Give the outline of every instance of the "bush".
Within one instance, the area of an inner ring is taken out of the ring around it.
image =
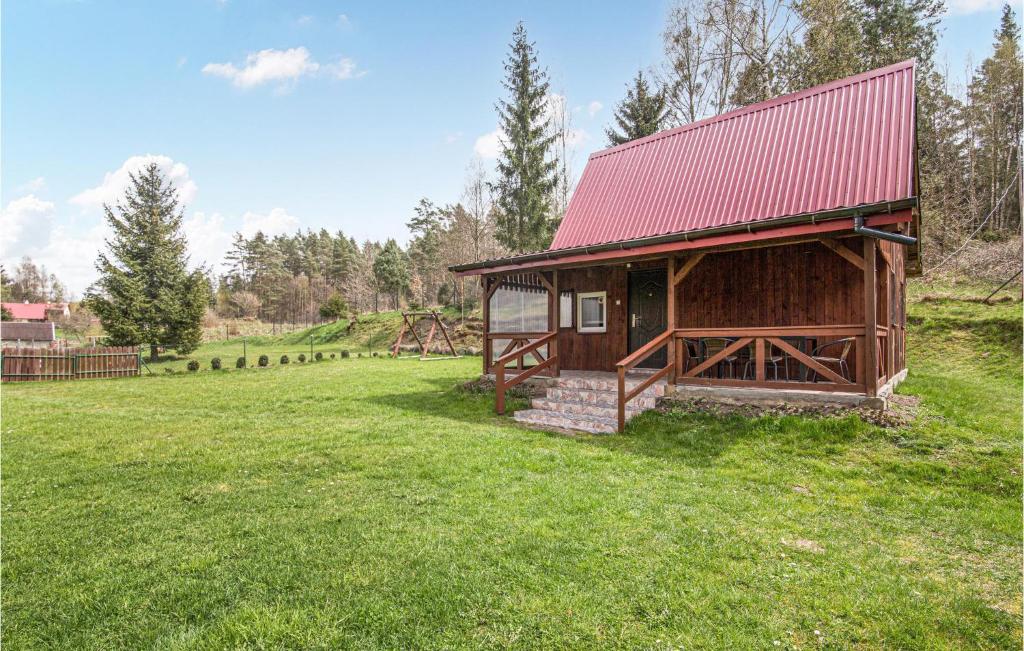
[[[330,353],[330,359],[333,360],[334,360],[336,356],[335,353]]]
[[[189,360],[187,367],[189,371],[194,372],[198,371],[200,366],[198,360]]]
[[[360,358],[364,357],[363,356],[363,355],[360,351],[358,354],[357,352],[357,357]]]
[[[379,356],[379,353],[375,351],[372,353],[372,357],[376,357],[375,358]]]
[[[246,367],[246,358],[244,357],[239,357],[236,361],[236,368],[238,369],[242,369]]]
[[[321,361],[323,358],[323,353],[319,351],[317,351],[314,357],[316,361]]]
[[[300,353],[297,358],[300,363],[304,363],[306,361],[306,357],[304,353]]]
[[[258,359],[258,366],[263,367],[267,367],[269,363],[269,358],[266,354],[260,356]]]
[[[280,364],[282,365],[286,365],[290,363],[289,357],[286,354],[281,356],[280,360]]]
[[[341,353],[341,358],[344,359],[348,359],[350,356],[350,351],[348,350],[342,350]]]
[[[211,360],[211,366],[212,370],[222,370],[222,360],[218,357],[216,357]]]

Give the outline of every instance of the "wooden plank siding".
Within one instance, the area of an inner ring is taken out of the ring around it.
[[[864,272],[855,263],[818,241],[707,253],[676,286],[674,323],[676,328],[700,329],[864,324],[865,317]],[[559,365],[561,369],[614,371],[616,363],[628,355],[628,271],[669,267],[668,258],[620,264],[567,268],[558,270],[558,290],[573,293],[607,291],[607,332],[602,334],[579,334],[576,311],[571,328],[562,323],[557,338]],[[877,324],[891,329],[890,349],[892,373],[905,368],[905,247],[881,241],[876,259],[878,285]],[[861,237],[850,237],[839,240],[848,250],[859,255],[865,246]],[[851,377],[857,376],[857,352],[849,358]],[[892,260],[891,270],[885,260]],[[823,337],[819,345],[829,340]]]

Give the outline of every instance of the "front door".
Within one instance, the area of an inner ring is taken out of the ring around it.
[[[630,354],[640,348],[667,329],[667,273],[665,268],[630,272],[628,278],[628,346]],[[637,366],[651,368],[663,368],[666,364],[666,351],[664,347]]]

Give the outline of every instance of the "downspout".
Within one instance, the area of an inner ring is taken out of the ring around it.
[[[894,233],[868,227],[864,225],[866,219],[862,216],[854,216],[854,232],[866,236],[906,245],[911,245],[916,244],[917,238],[897,233]]]

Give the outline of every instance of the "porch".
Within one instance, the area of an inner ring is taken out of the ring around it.
[[[831,394],[838,400],[872,398],[901,378],[904,369],[903,264],[902,247],[867,236],[766,244],[754,249],[716,250],[582,267],[539,269],[521,273],[483,275],[485,320],[484,373],[493,374],[497,385],[496,411],[504,414],[506,390],[532,377],[559,377],[566,371],[604,372],[614,379],[615,427],[620,432],[634,411],[634,402],[656,383],[703,390],[776,392],[781,400],[796,393]]]

